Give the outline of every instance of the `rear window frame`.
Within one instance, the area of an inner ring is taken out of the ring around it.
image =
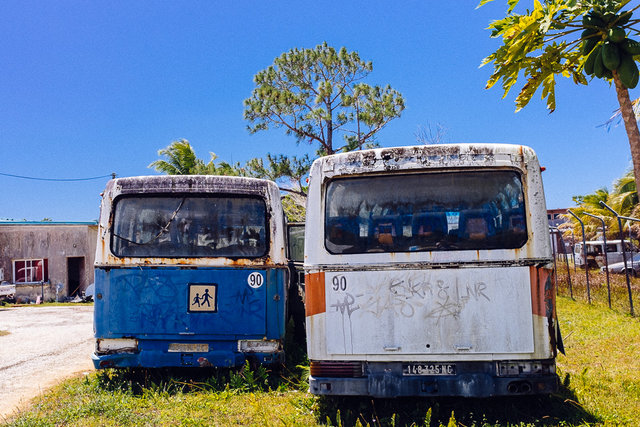
[[[384,172],[337,175],[326,180],[322,186],[322,236],[324,249],[331,255],[365,255],[382,253],[386,254],[401,253],[405,254],[433,252],[445,252],[491,250],[511,250],[520,249],[527,245],[530,239],[529,232],[530,225],[528,219],[529,214],[528,201],[526,194],[526,182],[524,178],[524,172],[520,169],[513,167],[476,168],[461,168],[422,170],[413,171],[409,170],[395,173]],[[400,250],[370,250],[347,252],[337,252],[328,247],[328,219],[332,217],[328,215],[329,204],[327,199],[330,187],[335,181],[344,181],[352,179],[358,179],[424,175],[478,173],[494,173],[497,172],[511,172],[518,180],[520,187],[522,199],[522,219],[524,223],[524,237],[519,246],[507,247],[447,248],[431,248],[419,250],[411,250],[407,248]]]
[[[271,224],[272,218],[271,211],[265,197],[260,195],[253,194],[212,193],[192,192],[181,192],[177,193],[163,192],[154,192],[152,193],[127,193],[121,194],[114,198],[111,204],[111,211],[109,215],[109,226],[107,231],[109,244],[109,250],[112,255],[120,259],[131,258],[137,259],[150,258],[185,259],[201,258],[210,259],[222,258],[235,260],[242,259],[246,259],[255,260],[267,258],[271,250]],[[183,198],[188,198],[251,199],[260,201],[264,208],[265,215],[264,219],[265,249],[262,254],[254,256],[236,255],[232,256],[224,255],[172,255],[164,254],[142,255],[125,255],[119,254],[114,251],[114,239],[119,238],[114,234],[115,218],[118,203],[123,199],[135,198],[139,199],[146,198],[163,198],[179,200]]]

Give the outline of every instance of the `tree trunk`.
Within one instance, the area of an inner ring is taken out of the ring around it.
[[[640,191],[640,133],[628,90],[621,82],[617,72],[614,69],[613,74],[621,114],[623,119],[629,142],[637,191]]]
[[[334,154],[332,138],[333,136],[333,126],[332,119],[328,119],[330,120],[327,120],[327,133],[326,137],[327,155],[331,155]]]

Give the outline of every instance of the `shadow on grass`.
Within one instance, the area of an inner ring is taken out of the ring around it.
[[[563,385],[556,394],[546,396],[510,397],[499,397],[482,399],[466,398],[416,398],[374,399],[362,397],[320,397],[318,401],[317,422],[334,425],[353,426],[359,421],[361,425],[430,426],[448,425],[453,416],[458,425],[470,426],[527,424],[542,425],[580,425],[596,423],[600,420],[580,406],[576,397],[568,387]]]

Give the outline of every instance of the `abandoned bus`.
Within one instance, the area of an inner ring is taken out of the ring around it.
[[[534,151],[528,147],[496,144],[418,146],[367,150],[322,157],[314,162],[310,172],[305,243],[306,320],[311,393],[325,395],[364,395],[376,397],[419,396],[462,396],[477,397],[550,393],[557,389],[555,369],[556,348],[561,349],[555,309],[555,292],[549,279],[552,258],[540,167]]]
[[[285,224],[278,187],[271,181],[238,177],[177,175],[119,178],[108,183],[102,199],[95,269],[95,327],[96,347],[93,359],[96,368],[119,367],[231,367],[243,365],[247,361],[270,364],[282,362],[288,275],[285,248]]]
[[[575,242],[574,249],[575,264],[580,267],[584,267],[586,264],[591,268],[597,268],[605,266],[606,263],[611,264],[623,262],[623,245],[627,258],[631,259],[638,249],[629,242],[623,242],[620,240],[608,240],[605,251],[605,243],[602,239],[598,241],[586,241],[586,263],[584,259],[584,251],[582,242]],[[605,252],[607,259],[605,264]]]

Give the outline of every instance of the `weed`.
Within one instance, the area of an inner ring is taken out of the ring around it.
[[[231,373],[229,384],[230,388],[245,392],[264,391],[269,388],[268,379],[268,374],[266,368],[259,364],[255,369],[251,369],[248,360],[239,371],[235,373]]]

